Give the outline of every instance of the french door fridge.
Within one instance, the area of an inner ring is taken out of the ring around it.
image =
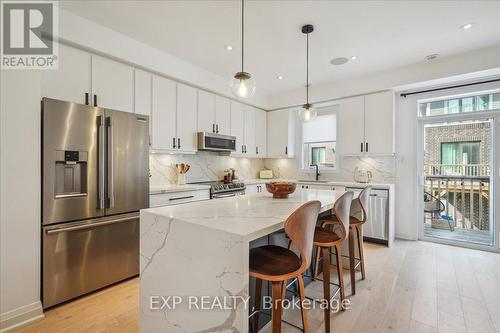
[[[42,104],[42,297],[44,309],[51,306],[138,274],[139,266],[139,210],[149,206],[149,120],[147,116],[56,100],[43,97]]]

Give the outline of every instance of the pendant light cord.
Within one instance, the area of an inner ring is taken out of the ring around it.
[[[244,0],[242,0],[241,7],[241,44],[242,42],[241,49],[241,72],[244,72]]]
[[[306,36],[306,104],[309,104],[309,33],[307,33]]]

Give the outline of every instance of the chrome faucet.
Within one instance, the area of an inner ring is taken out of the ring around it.
[[[319,173],[319,168],[318,164],[313,164],[309,166],[311,167],[315,167],[315,180],[318,181],[319,179],[320,171]]]

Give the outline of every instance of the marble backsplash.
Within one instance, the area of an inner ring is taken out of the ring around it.
[[[394,183],[396,180],[396,173],[397,161],[396,157],[391,156],[371,157],[351,156],[339,157],[337,170],[333,172],[325,172],[320,175],[320,179],[340,181],[354,181],[354,172],[357,167],[371,171],[373,175],[372,182],[387,183]],[[312,168],[309,172],[301,170],[300,161],[297,158],[293,159],[268,159],[264,160],[264,164],[265,168],[273,170],[274,176],[278,178],[301,179],[313,179],[314,175],[314,171]]]
[[[190,169],[186,176],[186,180],[188,183],[223,179],[224,171],[229,168],[234,168],[238,177],[242,179],[253,179],[258,178],[259,171],[264,168],[264,159],[242,158],[232,157],[210,152],[198,152],[192,155],[182,154],[150,154],[150,186],[160,186],[176,184],[177,180],[177,171],[174,164],[181,163],[190,164]]]

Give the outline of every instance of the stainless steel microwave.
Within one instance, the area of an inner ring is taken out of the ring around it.
[[[198,132],[198,150],[211,151],[225,151],[230,152],[236,150],[236,137],[232,136],[218,134],[214,133],[202,132]]]

